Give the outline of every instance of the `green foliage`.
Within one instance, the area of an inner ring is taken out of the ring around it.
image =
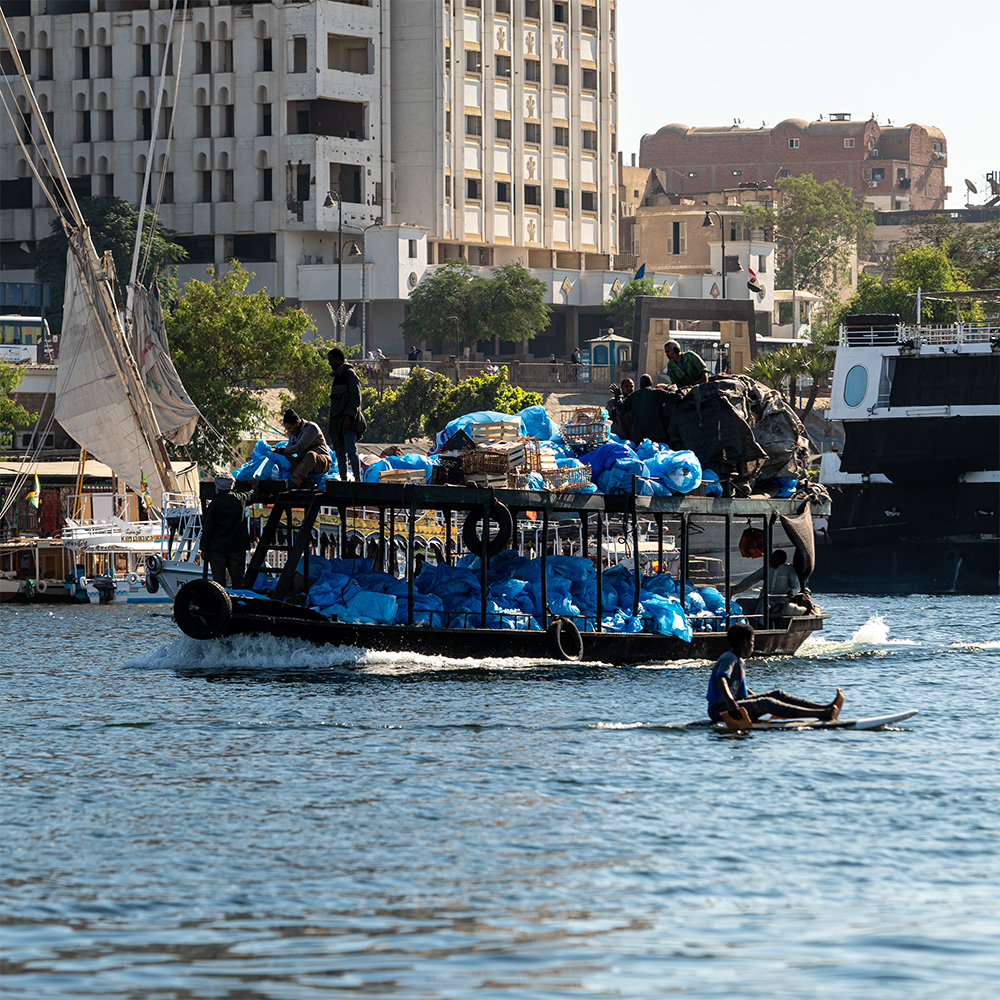
[[[492,269],[492,277],[473,277],[473,269],[463,260],[450,260],[425,277],[411,293],[408,315],[401,325],[407,340],[441,338],[447,343],[453,342],[457,335],[462,345],[470,345],[479,340],[497,337],[506,342],[517,343],[530,339],[545,330],[549,322],[551,309],[544,301],[545,285],[519,264],[506,264]]]
[[[825,384],[833,369],[835,354],[825,350],[820,338],[789,345],[772,352],[762,353],[745,369],[744,374],[781,392],[787,382],[789,389],[789,401],[793,406],[798,396],[798,385],[805,378],[811,379],[810,392],[801,414],[803,420],[812,411],[820,388]]]
[[[627,282],[617,297],[611,297],[602,304],[608,315],[616,335],[626,337],[631,339],[633,335],[635,300],[642,296],[660,296],[664,294],[663,286],[656,286],[652,278],[643,278]]]
[[[936,216],[908,228],[906,239],[890,247],[890,257],[892,261],[907,250],[925,246],[944,250],[960,279],[973,289],[1000,288],[1000,220],[992,220],[981,225],[972,225],[953,219],[949,216]]]
[[[439,373],[433,373],[419,366],[412,368],[410,375],[398,389],[386,389],[380,398],[363,386],[364,411],[368,427],[366,438],[377,442],[396,443],[406,442],[423,435],[423,421],[426,414],[434,410],[453,387],[449,379]]]
[[[249,294],[245,291],[253,274],[233,260],[231,270],[219,276],[209,269],[210,281],[188,281],[165,319],[174,364],[192,399],[223,440],[200,422],[195,437],[186,449],[192,458],[209,465],[220,461],[227,449],[235,450],[244,431],[254,433],[267,412],[260,391],[276,385],[289,386],[292,405],[308,420],[318,413],[328,388],[329,371],[322,348],[303,339],[312,326],[310,316],[298,308],[279,310],[281,299],[273,303],[264,290]]]
[[[105,196],[80,201],[80,210],[90,230],[92,240],[99,256],[111,250],[119,282],[124,286],[129,278],[139,215],[135,207],[115,197]],[[47,316],[53,335],[61,331],[68,240],[57,218],[51,222],[52,235],[38,242],[29,259],[36,272],[36,280],[51,283],[51,309]],[[144,217],[144,229],[140,252],[140,264],[149,255],[149,274],[159,270],[166,272],[186,256],[186,250],[169,240],[175,233],[163,228],[152,211],[147,210]]]
[[[852,249],[864,256],[872,247],[874,238],[874,215],[846,186],[837,181],[818,183],[810,173],[802,176],[782,178],[777,185],[781,195],[781,207],[776,209],[749,204],[743,207],[744,222],[750,229],[761,229],[773,236],[778,245],[779,266],[775,277],[776,287],[810,290],[831,302],[835,299],[841,283],[839,276],[846,272]]]
[[[506,367],[502,367],[495,375],[477,375],[464,380],[449,390],[432,409],[428,410],[423,422],[425,436],[433,437],[452,420],[466,413],[487,410],[510,414],[518,412],[528,406],[541,405],[543,401],[540,394],[526,391],[510,384]]]
[[[0,360],[0,447],[6,447],[11,443],[16,426],[24,426],[35,420],[38,415],[30,413],[14,401],[13,394],[23,375],[23,369],[9,361]]]
[[[898,313],[904,322],[916,322],[916,292],[919,286],[923,296],[932,296],[935,291],[954,291],[968,288],[943,247],[920,246],[897,252],[884,278],[880,280],[872,275],[863,275],[859,280],[857,292],[839,311],[839,317],[852,313]],[[921,304],[921,318],[923,322],[953,322],[956,317],[955,303],[925,297]],[[978,320],[982,318],[981,308],[974,304],[962,309],[963,320]]]

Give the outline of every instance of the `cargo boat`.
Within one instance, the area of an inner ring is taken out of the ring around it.
[[[735,616],[728,601],[725,613],[710,621],[696,619],[691,641],[661,632],[610,632],[603,627],[602,582],[610,521],[619,519],[635,553],[639,551],[639,518],[654,520],[662,547],[667,529],[679,540],[678,589],[684,595],[689,579],[687,533],[689,519],[719,518],[726,538],[719,588],[728,598],[733,582],[728,554],[733,530],[751,522],[761,527],[765,560],[770,554],[775,524],[799,523],[796,563],[804,580],[812,570],[811,514],[829,514],[828,506],[796,500],[618,495],[426,485],[330,482],[324,491],[290,491],[275,495],[245,579],[258,582],[261,574],[277,578],[271,594],[228,590],[204,576],[180,587],[173,612],[182,632],[195,639],[213,639],[243,634],[264,634],[374,650],[479,658],[487,648],[493,656],[587,661],[618,664],[716,658],[728,648],[724,632]],[[315,529],[319,517],[337,513],[341,550],[345,552],[354,510],[378,510],[382,547],[401,533],[408,541],[402,568],[406,585],[406,620],[398,624],[361,624],[329,617],[290,599],[309,577],[309,562],[319,539]],[[450,565],[458,549],[458,536],[479,552],[479,613],[465,615],[463,627],[454,627],[454,613],[442,618],[450,627],[436,624],[434,615],[414,611],[416,574],[415,543],[418,519],[435,512],[443,528],[443,561]],[[536,615],[536,628],[499,626],[511,616],[487,609],[489,563],[526,528],[535,532],[540,525],[543,542],[539,547],[542,614]],[[583,555],[596,567],[597,615],[573,618],[551,613],[546,592],[549,528],[568,521],[579,524]],[[771,616],[765,578],[760,614],[747,616],[757,631],[756,655],[793,654],[811,633],[821,628],[826,615]],[[633,616],[639,605],[640,580],[633,572]],[[669,561],[659,558],[651,567],[661,574]],[[484,539],[478,532],[486,522],[490,527]]]

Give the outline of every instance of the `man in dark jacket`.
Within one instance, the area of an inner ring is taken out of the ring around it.
[[[630,396],[632,420],[629,438],[634,444],[638,444],[648,437],[651,441],[662,442],[666,440],[666,435],[663,418],[664,404],[666,400],[666,391],[653,388],[651,375],[644,374],[640,377],[639,388]]]
[[[367,425],[362,410],[362,400],[359,377],[353,366],[347,363],[344,351],[340,347],[335,347],[327,354],[332,373],[329,422],[328,429],[330,440],[337,457],[340,480],[347,480],[347,464],[349,460],[355,481],[361,481],[360,463],[357,450],[357,441],[362,438]]]
[[[632,418],[630,401],[634,390],[634,381],[630,378],[624,378],[620,387],[616,384],[612,383],[610,387],[612,397],[606,405],[611,421],[611,431],[619,437],[625,439],[630,437]]]
[[[274,453],[283,455],[291,461],[292,468],[288,486],[297,489],[312,486],[311,474],[328,472],[332,465],[326,440],[319,425],[311,421],[303,421],[296,411],[288,408],[283,415],[283,423],[288,439],[285,446],[271,449]]]
[[[216,480],[216,496],[209,504],[203,520],[200,548],[203,560],[207,560],[214,580],[226,587],[227,570],[233,589],[241,589],[250,541],[245,515],[246,507],[253,498],[253,490],[242,492],[233,491],[234,482],[231,476],[221,474]]]

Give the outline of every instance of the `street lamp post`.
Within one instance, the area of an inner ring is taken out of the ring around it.
[[[455,324],[456,346],[456,384],[460,383],[460,370],[459,366],[460,358],[460,337],[459,318],[456,316],[448,316],[448,320],[454,320]]]
[[[362,269],[361,281],[362,289],[361,320],[361,351],[362,357],[366,357],[367,341],[367,240],[367,231],[371,228],[382,226],[382,217],[378,217],[375,222],[366,227],[361,227],[362,237],[361,253],[362,257],[361,265]]]
[[[340,340],[340,325],[342,321],[342,286],[343,232],[343,213],[342,198],[339,190],[335,193],[330,189],[323,204],[325,208],[331,208],[336,204],[338,208],[338,251],[337,255],[338,271],[337,323],[338,329],[336,334]]]
[[[726,299],[726,283],[725,224],[724,217],[718,211],[707,210],[705,214],[705,218],[702,224],[702,228],[714,226],[710,216],[714,215],[718,218],[722,237],[722,264],[721,268],[722,278],[722,297]]]

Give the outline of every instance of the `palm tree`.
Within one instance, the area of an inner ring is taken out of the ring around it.
[[[788,400],[794,409],[799,383],[803,378],[810,378],[812,382],[809,395],[800,417],[804,420],[812,410],[820,387],[833,368],[833,354],[826,352],[821,344],[809,342],[787,346],[766,354],[761,354],[747,367],[744,374],[781,392],[788,381]]]

